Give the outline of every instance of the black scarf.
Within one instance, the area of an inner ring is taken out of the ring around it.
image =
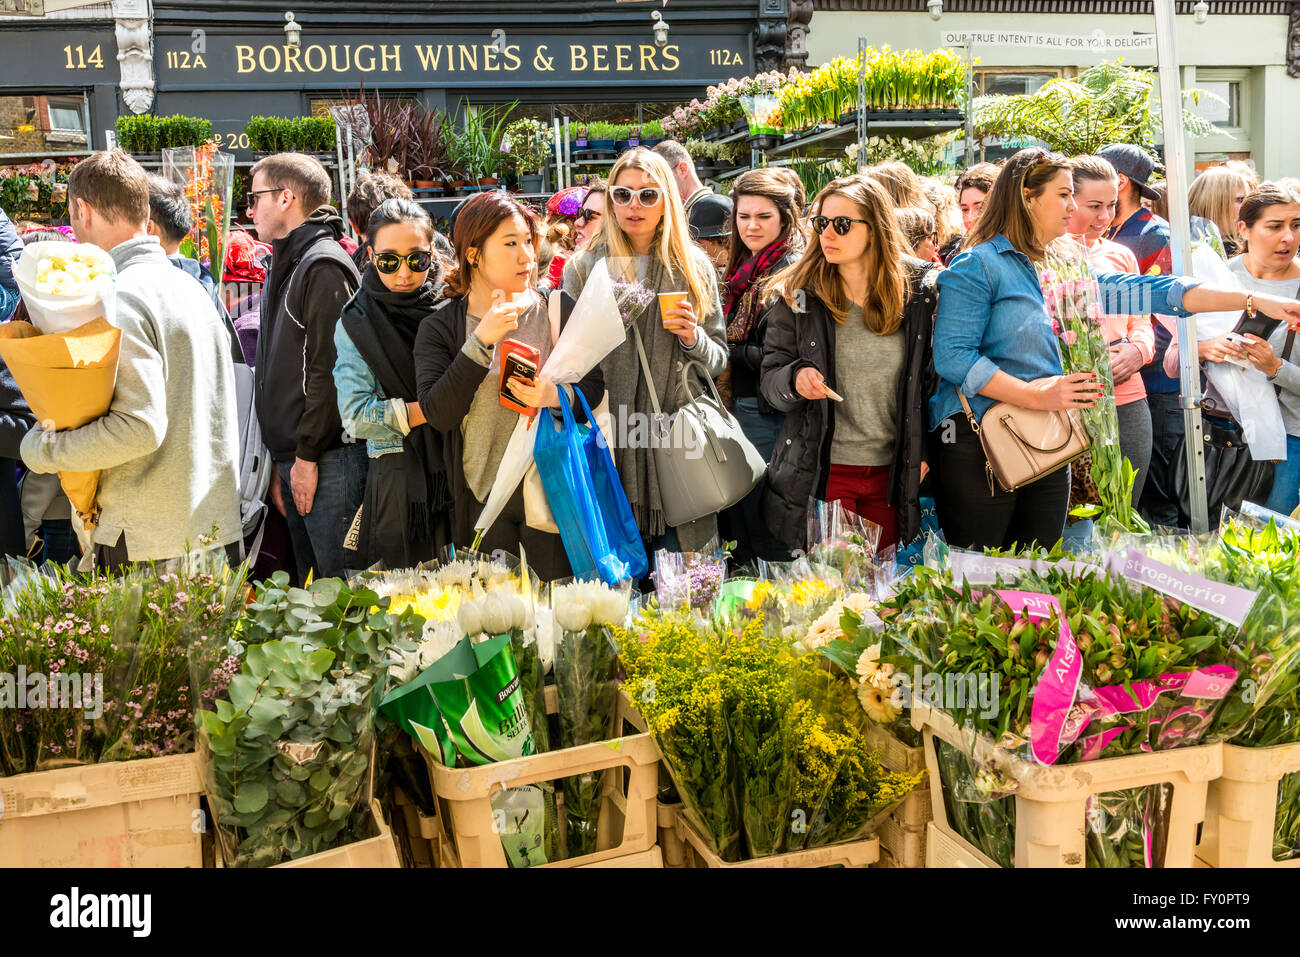
[[[371,264],[364,272],[359,290],[343,309],[340,322],[387,397],[417,402],[413,349],[418,327],[437,304],[436,277],[432,276],[417,290],[405,293],[389,292]],[[430,427],[416,427],[405,437],[400,478],[405,485],[407,513],[399,531],[407,544],[422,554],[427,543],[431,559],[436,512],[449,506],[449,495],[438,433]],[[363,522],[372,529],[371,541],[383,541],[385,531],[395,530],[393,517],[363,513]]]

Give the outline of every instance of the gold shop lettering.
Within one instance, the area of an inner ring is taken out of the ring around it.
[[[234,44],[237,74],[294,74],[401,73],[416,61],[424,73],[516,72],[523,69],[526,55],[518,43],[414,43],[404,52],[402,44],[377,43],[315,43],[301,46]],[[672,43],[661,48],[647,43],[568,43],[567,65],[571,73],[673,73],[681,67],[680,47]],[[539,43],[532,49],[531,66],[536,72],[557,72],[557,60],[564,64],[564,48],[552,52],[547,43]],[[169,51],[164,61],[172,69],[207,68],[202,59],[183,52]],[[740,62],[737,53],[732,61]]]

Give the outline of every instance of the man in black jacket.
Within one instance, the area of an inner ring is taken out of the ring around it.
[[[272,499],[288,520],[300,579],[312,568],[318,577],[344,574],[351,554],[344,551],[344,539],[362,500],[368,462],[365,445],[345,436],[339,416],[333,374],[335,361],[334,332],[343,308],[359,286],[359,273],[339,242],[345,223],[329,202],[331,182],[320,162],[303,154],[275,154],[254,165],[248,207],[260,240],[272,243],[272,260],[263,293],[255,379],[256,406],[264,440],[276,463],[280,482],[272,482]]]

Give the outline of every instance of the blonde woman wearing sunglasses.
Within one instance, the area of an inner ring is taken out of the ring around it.
[[[605,212],[595,235],[565,266],[563,289],[577,299],[595,262],[609,258],[611,275],[644,285],[646,293],[686,292],[678,306],[661,315],[656,295],[643,295],[625,318],[635,323],[645,345],[652,381],[645,381],[632,334],[602,362],[602,368],[609,395],[609,411],[615,426],[615,455],[622,483],[642,534],[651,546],[693,551],[717,533],[716,515],[674,529],[666,525],[649,442],[649,428],[637,426],[652,421],[651,388],[658,397],[664,413],[671,414],[688,400],[681,373],[686,360],[697,360],[716,378],[726,366],[728,353],[716,272],[705,254],[690,239],[687,219],[667,162],[644,147],[624,152],[612,169],[607,188]]]
[[[912,257],[894,216],[894,203],[884,186],[867,176],[855,175],[832,181],[815,198],[809,223],[815,236],[796,263],[774,276],[771,287],[777,299],[768,313],[760,387],[764,399],[787,417],[769,468],[763,511],[771,530],[789,548],[803,547],[809,499],[835,500],[881,527],[880,549],[915,537],[920,527],[920,485],[926,471],[924,401],[929,392],[930,338],[935,302],[934,286],[925,282],[934,266]]]

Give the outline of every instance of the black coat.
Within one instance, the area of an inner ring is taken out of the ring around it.
[[[796,393],[793,382],[799,370],[810,365],[822,373],[830,389],[839,392],[854,388],[852,383],[838,383],[834,358],[836,322],[821,300],[809,295],[805,312],[797,313],[781,300],[769,310],[760,390],[764,399],[787,416],[768,469],[762,511],[770,530],[789,548],[804,547],[809,500],[823,498],[829,472],[835,408],[831,400],[807,401]],[[919,533],[921,518],[919,499],[921,464],[926,458],[926,404],[933,391],[932,334],[937,297],[934,265],[909,257],[906,261],[911,273],[909,296],[901,327],[907,339],[903,373],[898,384],[899,434],[889,480],[889,503],[897,507],[900,542],[908,542]]]
[[[429,426],[441,434],[445,472],[452,502],[451,519],[453,541],[463,544],[474,538],[473,524],[482,508],[468,484],[464,472],[461,424],[468,413],[478,388],[489,371],[462,351],[467,338],[467,297],[443,300],[421,323],[414,345],[418,402]],[[577,384],[593,410],[600,402],[605,391],[600,363]],[[577,421],[585,421],[585,416],[579,406],[574,408]]]
[[[343,309],[359,286],[359,276],[351,259],[337,242],[343,231],[343,221],[332,207],[322,206],[286,237],[273,242],[273,257],[261,301],[258,347],[255,369],[256,409],[264,441],[276,462],[298,458],[316,463],[327,451],[343,447],[344,438],[333,374],[336,357],[333,334]]]

